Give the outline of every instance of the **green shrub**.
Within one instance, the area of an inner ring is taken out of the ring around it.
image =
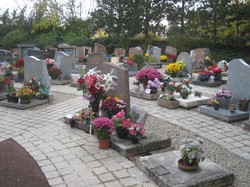
[[[145,64],[145,56],[143,55],[134,55],[133,61],[135,61],[133,62],[137,64],[139,69],[141,69]]]

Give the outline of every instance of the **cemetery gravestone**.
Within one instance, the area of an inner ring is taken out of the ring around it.
[[[41,78],[41,82],[46,88],[50,88],[50,81],[47,68],[45,61],[46,60],[41,60],[31,56],[26,56],[24,59],[25,63],[24,64],[24,80],[26,81],[31,79],[32,78],[37,78],[37,77]]]
[[[135,55],[143,55],[143,50],[136,48],[129,48],[129,56],[133,57]]]
[[[101,70],[103,74],[104,73],[108,73],[113,69],[118,78],[117,81],[117,85],[115,88],[115,90],[110,90],[107,94],[112,97],[116,97],[115,96],[123,100],[127,103],[127,107],[126,109],[128,113],[130,110],[130,104],[129,79],[128,71],[126,68],[117,66],[110,63],[104,62]]]
[[[86,56],[90,53],[92,53],[92,47],[86,46],[84,46],[82,47],[83,51],[83,57],[86,58]]]
[[[178,61],[182,61],[186,64],[185,69],[191,77],[193,72],[192,66],[192,62],[190,56],[187,52],[182,52],[178,55],[177,60]]]
[[[35,45],[33,44],[18,44],[17,47],[18,45],[19,53],[19,58],[23,58],[27,56],[28,56],[28,49],[34,49],[35,47]]]
[[[86,65],[85,72],[88,72],[89,69],[92,69],[96,67],[101,70],[104,62],[105,62],[105,54],[102,52],[94,52],[96,53],[92,53],[88,55],[87,63]]]
[[[10,51],[0,49],[0,63],[3,62],[7,62],[11,64],[12,64],[13,61],[12,54]]]
[[[153,52],[152,53],[153,57],[156,57],[156,62],[159,63],[160,63],[161,49],[161,48],[154,46],[153,47]]]
[[[45,55],[43,51],[38,49],[27,49],[27,55],[29,56],[33,56],[39,59],[45,59]]]
[[[171,46],[166,46],[165,50],[165,54],[168,55],[172,55],[177,56],[177,49]]]
[[[56,53],[59,53],[56,55],[57,57],[55,60],[55,67],[59,68],[62,72],[61,76],[62,80],[69,80],[71,76],[72,69],[72,65],[73,57],[64,53],[64,52],[61,51]]]
[[[94,43],[94,48],[93,52],[95,53],[96,52],[103,52],[106,56],[107,53],[106,48],[102,45],[98,43]]]
[[[55,55],[55,54],[58,50],[58,49],[52,46],[48,45],[46,47],[45,45],[44,51],[45,59],[48,58],[53,59]]]
[[[229,62],[228,78],[227,85],[226,84],[227,89],[231,91],[233,96],[232,101],[232,103],[237,104],[240,99],[244,99],[245,98],[250,99],[250,67],[246,62],[241,59],[236,59]]]
[[[207,48],[198,48],[194,50],[191,50],[190,52],[190,56],[193,64],[193,68],[196,69],[204,69],[204,61],[206,56],[211,57],[211,53],[209,49]]]
[[[116,48],[114,52],[114,54],[118,57],[125,57],[126,51],[125,53],[125,49],[121,48]]]
[[[58,47],[59,51],[63,51],[65,53],[74,57],[76,57],[76,46],[72,46],[65,44],[59,44]]]

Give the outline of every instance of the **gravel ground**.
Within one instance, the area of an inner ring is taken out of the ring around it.
[[[235,176],[233,187],[250,187],[250,162],[242,158],[235,154],[230,152],[226,149],[207,139],[203,138],[204,142],[204,149],[206,158],[208,158],[232,172]],[[146,122],[145,127],[155,133],[165,135],[171,138],[171,147],[155,151],[150,153],[154,154],[167,151],[178,150],[182,144],[181,140],[184,138],[197,138],[198,136],[178,126],[168,123],[167,122],[149,115]]]
[[[245,187],[250,186],[250,162],[240,157],[235,154],[230,152],[226,149],[207,139],[203,138],[205,143],[204,144],[204,149],[206,157],[222,166],[235,174],[235,179],[233,187]],[[178,126],[174,125],[162,120],[149,115],[144,128],[149,129],[156,134],[160,134],[165,135],[171,138],[171,147],[151,152],[151,154],[156,154],[162,152],[170,151],[174,150],[178,150],[182,144],[181,140],[184,138],[197,138],[197,135]],[[64,102],[65,100],[69,100],[79,96],[79,95],[64,93],[56,92],[52,92],[53,96],[53,102],[30,109],[28,110],[32,110],[47,107],[54,104]],[[132,160],[136,159],[136,157],[130,159]]]

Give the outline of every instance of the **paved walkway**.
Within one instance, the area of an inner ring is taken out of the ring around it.
[[[76,98],[41,109],[37,110],[27,110],[25,111],[2,107],[0,105],[0,141],[10,138],[12,138],[24,147],[34,158],[38,163],[48,180],[51,186],[69,187],[100,186],[111,186],[109,187],[130,186],[149,187],[157,186],[130,161],[123,157],[115,151],[111,149],[107,150],[100,150],[97,146],[97,139],[94,137],[79,130],[71,128],[63,122],[63,115],[73,113],[80,109],[83,105],[87,105],[88,102],[82,100],[81,93],[76,91],[76,88],[66,86],[52,86],[52,91],[78,94]],[[172,110],[161,107],[157,105],[156,101],[149,101],[131,97],[131,105],[136,105],[141,107],[152,115],[173,124],[175,124],[211,140],[246,159],[250,161],[250,133],[241,129],[240,127],[200,114],[194,110],[190,110],[180,109]],[[205,92],[205,88],[198,88]],[[211,92],[211,88],[207,91]],[[212,92],[216,90],[212,88]]]

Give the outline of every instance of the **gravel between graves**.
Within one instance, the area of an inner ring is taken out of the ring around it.
[[[235,154],[230,152],[226,149],[207,139],[203,138],[205,142],[204,145],[204,149],[206,157],[227,169],[232,172],[235,176],[235,180],[232,186],[235,187],[242,187],[249,186],[250,182],[250,162],[242,158]],[[167,135],[171,140],[171,147],[151,152],[153,154],[175,150],[178,150],[182,144],[181,139],[186,138],[197,138],[197,135],[178,126],[167,122],[149,115],[145,125],[146,129],[149,129],[156,134]],[[53,102],[43,105],[35,107],[28,110],[32,110],[46,107],[53,104],[64,102],[65,100],[69,100],[79,96],[79,95],[56,92],[53,92]],[[132,157],[130,159],[132,160],[137,159]]]
[[[235,154],[230,152],[226,149],[207,139],[203,138],[204,142],[204,146],[205,156],[211,160],[227,169],[232,172],[235,176],[235,180],[232,186],[237,187],[245,187],[250,185],[250,161],[248,161]],[[174,150],[178,150],[182,144],[181,139],[186,138],[197,138],[198,136],[180,127],[166,122],[162,120],[149,115],[145,125],[146,129],[149,129],[156,134],[167,135],[171,140],[171,147],[159,150],[152,152],[152,154]]]

